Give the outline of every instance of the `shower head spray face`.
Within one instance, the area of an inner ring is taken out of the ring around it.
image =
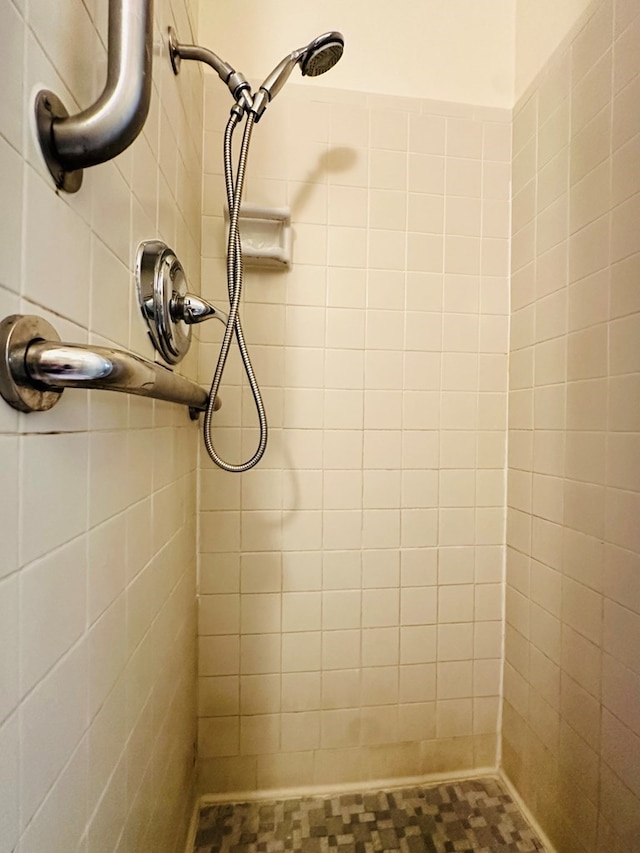
[[[300,62],[302,76],[318,76],[332,68],[341,58],[344,48],[344,38],[339,32],[331,31],[318,37],[308,45]]]
[[[263,82],[254,98],[252,111],[256,121],[260,119],[267,105],[281,89],[290,75],[294,67],[299,64],[301,68],[301,73],[306,76],[317,76],[328,70],[336,64],[342,55],[344,47],[344,39],[341,33],[333,30],[319,36],[306,46],[293,52],[282,60]]]

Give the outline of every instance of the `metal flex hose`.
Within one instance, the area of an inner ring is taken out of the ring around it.
[[[232,134],[242,114],[242,109],[235,105],[225,129],[224,142],[224,166],[227,201],[229,212],[229,231],[227,253],[227,277],[230,311],[212,383],[203,426],[204,443],[211,460],[226,472],[241,473],[253,468],[263,456],[267,445],[268,429],[266,413],[259,388],[248,353],[238,311],[243,283],[243,263],[238,222],[250,141],[255,118],[252,112],[248,115],[243,135],[234,187],[232,155]],[[212,429],[212,419],[215,401],[224,371],[232,339],[235,334],[244,367],[254,399],[260,430],[258,446],[252,457],[246,461],[238,464],[229,463],[220,457],[213,446]]]

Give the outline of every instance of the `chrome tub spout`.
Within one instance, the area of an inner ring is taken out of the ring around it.
[[[41,318],[27,315],[11,315],[0,322],[0,394],[8,404],[23,412],[46,411],[57,403],[64,389],[68,387],[108,390],[153,398],[188,406],[193,418],[206,409],[209,395],[201,386],[161,365],[125,351],[106,347],[62,343],[53,327]],[[220,402],[216,399],[216,408],[220,408]]]

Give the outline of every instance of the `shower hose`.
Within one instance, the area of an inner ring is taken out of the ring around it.
[[[203,427],[204,444],[212,461],[226,472],[241,473],[254,467],[263,456],[267,445],[268,429],[265,409],[246,345],[239,315],[239,307],[243,283],[243,262],[238,222],[249,148],[255,118],[252,112],[247,117],[240,150],[235,180],[233,175],[232,146],[233,133],[244,111],[236,104],[232,109],[224,133],[224,170],[229,220],[226,273],[230,309],[223,339],[211,386]],[[212,424],[214,405],[222,379],[230,348],[234,334],[236,339],[246,375],[252,392],[259,423],[259,441],[254,454],[247,461],[237,464],[229,463],[220,457],[213,445]]]

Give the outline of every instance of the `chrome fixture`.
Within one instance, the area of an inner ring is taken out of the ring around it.
[[[173,28],[168,27],[168,39],[170,58],[174,73],[178,75],[181,65],[181,60],[195,60],[208,64],[228,87],[233,97],[244,109],[249,110],[252,105],[250,86],[242,74],[236,71],[227,63],[210,50],[199,46],[182,44],[178,43],[177,36]]]
[[[162,366],[124,351],[110,348],[61,343],[56,330],[42,318],[30,315],[11,315],[0,321],[0,394],[9,405],[22,412],[46,411],[56,405],[65,387],[83,388],[115,391],[173,402],[188,406],[193,420],[208,406],[208,394],[202,387]],[[220,409],[220,401],[216,399],[214,409]]]
[[[214,317],[226,325],[229,316],[198,296],[187,292],[187,284],[183,268],[173,251],[163,242],[154,240],[141,243],[137,252],[135,269],[138,294],[141,310],[148,327],[150,337],[155,347],[169,364],[176,364],[187,354],[191,341],[191,325]]]
[[[239,219],[249,147],[254,124],[259,121],[268,104],[284,85],[294,67],[299,64],[303,75],[316,76],[330,69],[342,56],[344,45],[343,35],[336,31],[325,33],[281,61],[265,80],[254,97],[245,78],[215,54],[205,48],[179,44],[175,34],[169,30],[170,59],[175,73],[179,73],[181,59],[198,60],[210,65],[229,88],[235,100],[225,129],[223,150],[225,183],[229,222],[227,253],[227,284],[230,307],[223,339],[212,383],[204,419],[203,434],[205,446],[212,461],[224,470],[240,474],[255,466],[263,456],[267,446],[268,430],[266,413],[244,338],[239,313],[239,307],[243,284],[243,259],[239,228]],[[259,424],[259,436],[257,448],[249,459],[240,463],[229,463],[219,456],[213,444],[212,419],[214,408],[232,340],[235,336],[254,400]],[[232,135],[235,129],[246,113],[246,121],[235,173],[233,167]],[[164,311],[163,322],[169,312]]]
[[[153,35],[153,0],[109,0],[108,47],[107,79],[104,90],[94,105],[71,117],[58,97],[47,89],[37,93],[35,107],[37,132],[44,159],[58,189],[73,193],[81,187],[83,168],[106,162],[115,157],[127,148],[139,134],[147,117],[151,94]]]
[[[181,60],[196,60],[206,63],[217,72],[221,80],[226,84],[237,103],[247,112],[253,112],[256,123],[260,119],[268,104],[282,88],[295,66],[299,64],[303,76],[317,76],[327,71],[335,65],[342,55],[344,47],[344,38],[340,32],[332,31],[322,34],[304,47],[294,51],[280,62],[263,82],[255,96],[251,93],[249,85],[244,76],[210,50],[199,46],[180,44],[173,29],[169,27],[169,49],[172,66],[175,74],[179,73]]]
[[[317,76],[327,71],[337,63],[342,55],[344,47],[344,39],[341,33],[335,31],[331,31],[319,36],[306,46],[294,51],[279,63],[263,82],[253,99],[252,111],[255,115],[256,123],[260,119],[268,104],[282,88],[295,66],[299,64],[303,76]]]
[[[234,103],[224,133],[224,169],[229,221],[227,252],[227,284],[230,309],[223,339],[211,386],[210,395],[217,397],[233,337],[235,335],[244,368],[252,393],[259,425],[259,436],[257,448],[249,459],[237,464],[227,462],[218,455],[213,443],[212,417],[215,410],[212,405],[207,405],[203,425],[203,439],[209,456],[221,469],[234,473],[242,473],[254,467],[262,458],[266,449],[268,437],[268,428],[266,412],[245,341],[239,313],[239,307],[243,284],[243,261],[239,225],[239,218],[250,140],[255,118],[253,111],[248,113],[235,175],[233,169],[232,134],[243,113],[239,105]]]

